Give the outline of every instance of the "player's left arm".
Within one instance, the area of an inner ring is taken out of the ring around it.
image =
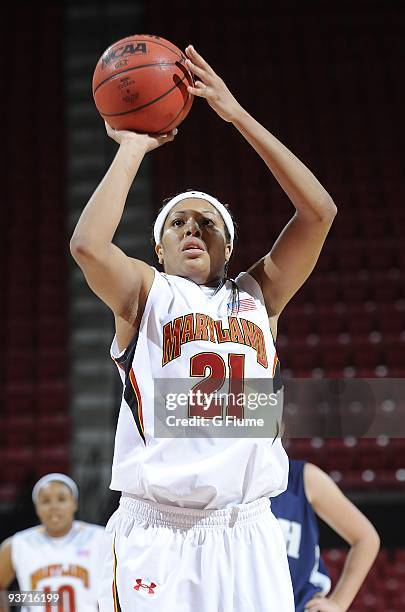
[[[192,87],[188,87],[189,92],[199,97],[203,97],[222,119],[232,123],[262,158],[296,209],[295,213],[280,235],[270,252],[250,268],[249,272],[259,283],[263,292],[269,317],[280,313],[288,302],[312,272],[336,213],[337,209],[331,197],[307,167],[285,146],[242,108],[226,86],[224,82],[193,47],[189,45],[186,49],[188,67],[198,79]]]
[[[0,546],[0,589],[5,589],[12,583],[16,576],[15,570],[13,566],[12,559],[12,538],[7,538],[9,539],[4,540]]]
[[[305,612],[340,612],[348,610],[351,603],[359,590],[377,555],[380,544],[380,539],[374,527],[370,522],[343,493],[328,475],[315,465],[307,463],[304,468],[304,482],[306,495],[317,515],[324,521],[351,546],[345,562],[342,573],[334,590],[328,597],[315,596],[306,605]]]

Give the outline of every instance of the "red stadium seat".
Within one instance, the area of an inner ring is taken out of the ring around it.
[[[15,480],[14,482],[8,481],[0,484],[0,504],[1,506],[10,504],[15,501],[17,495],[18,489],[18,484]]]
[[[352,448],[350,448],[344,444],[343,440],[335,439],[328,439],[325,443],[322,466],[327,472],[337,470],[345,472],[352,469],[356,466],[355,459],[355,455]]]
[[[27,383],[15,383],[6,385],[4,389],[4,415],[27,416],[32,416],[35,410],[36,403],[34,385]]]
[[[69,451],[67,446],[63,445],[58,445],[44,448],[39,448],[35,456],[35,466],[36,474],[38,478],[51,471],[56,472],[69,473]]]
[[[363,305],[366,300],[370,299],[371,295],[371,284],[368,276],[360,275],[357,271],[342,273],[339,279],[342,289],[342,298],[346,304],[359,303]]]
[[[65,380],[50,380],[41,382],[37,387],[36,392],[37,409],[39,414],[51,414],[62,413],[62,414],[68,410],[68,387]]]
[[[337,309],[335,304],[321,304],[317,306],[317,330],[320,336],[329,336],[333,335],[337,337],[338,335],[346,330],[346,311],[341,312]]]
[[[352,357],[351,348],[346,345],[340,345],[336,343],[328,342],[322,342],[320,349],[322,351],[321,356],[321,367],[325,368],[325,370],[341,370],[341,371],[352,363]]]
[[[391,304],[396,300],[401,298],[403,294],[404,281],[403,276],[398,270],[397,274],[392,271],[383,270],[381,271],[374,271],[372,274],[372,282],[374,298],[378,302]]]
[[[33,350],[27,349],[21,350],[11,349],[8,354],[5,367],[5,377],[8,384],[22,383],[26,384],[31,383],[35,380],[35,355]]]
[[[399,338],[400,334],[405,331],[405,314],[402,312],[397,310],[394,306],[390,304],[385,307],[379,305],[378,312],[378,316],[380,328],[384,336],[392,336]]]
[[[64,348],[58,348],[41,348],[38,354],[38,360],[37,367],[38,379],[42,382],[57,380],[63,380],[66,375],[67,366],[66,357],[66,352]]]
[[[5,473],[8,481],[11,482],[19,483],[26,479],[27,475],[32,472],[34,455],[32,446],[26,446],[21,448],[12,446],[12,447],[5,448],[3,455]]]
[[[10,317],[7,322],[5,331],[6,335],[5,341],[6,343],[6,348],[13,348],[32,349],[36,341],[35,324],[35,320],[28,318],[12,318]]]
[[[339,246],[339,252],[338,259],[340,270],[344,272],[350,270],[357,270],[361,269],[365,267],[365,258],[364,249],[363,245],[357,241],[355,242],[344,243]]]
[[[340,297],[339,284],[339,278],[335,275],[330,274],[322,276],[320,275],[315,277],[313,281],[313,292],[315,301],[319,303],[326,304],[333,304],[338,301]]]
[[[364,367],[377,366],[384,363],[383,353],[380,345],[376,344],[366,341],[357,340],[353,348],[353,352],[354,364],[358,366]]]
[[[70,421],[68,415],[60,413],[50,415],[44,414],[37,420],[36,439],[39,446],[46,447],[53,445],[64,445],[68,443],[70,436]]]
[[[384,362],[387,366],[392,372],[396,371],[400,371],[405,369],[405,337],[403,341],[399,340],[390,342],[389,345],[384,346]]]
[[[5,419],[3,424],[4,430],[4,445],[11,447],[22,447],[31,445],[35,437],[35,425],[33,416],[29,415],[30,416],[19,415],[14,413],[14,415],[10,415]]]

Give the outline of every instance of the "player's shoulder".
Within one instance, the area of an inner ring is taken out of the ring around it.
[[[105,527],[98,524],[91,523],[83,521],[74,521],[73,526],[75,530],[78,535],[83,535],[93,537],[103,536],[105,529]]]
[[[97,524],[79,520],[75,520],[73,524],[75,528],[79,531],[83,531],[85,530],[98,532],[96,531],[104,531],[104,526]]]
[[[333,480],[326,472],[316,465],[306,461],[304,468],[304,481],[305,493],[309,503],[312,503],[316,497],[330,494],[331,489],[335,488],[336,486]]]
[[[159,271],[154,268],[152,268],[154,275],[153,279],[145,306],[145,310],[150,305],[162,302],[162,296],[166,295],[166,296],[170,297],[174,295],[176,291],[182,292],[190,282],[188,279],[179,276],[167,274]]]
[[[17,532],[12,536],[9,539],[12,544],[17,542],[24,541],[30,543],[38,543],[44,539],[45,531],[45,527],[42,525],[37,525]]]
[[[264,299],[262,291],[260,286],[256,279],[249,273],[244,271],[239,274],[235,279],[235,282],[238,287],[239,291],[245,292],[250,296],[264,305]]]
[[[156,271],[155,276],[155,284],[161,287],[169,289],[169,290],[175,288],[182,290],[190,286],[190,279],[177,275],[169,274],[162,272]]]

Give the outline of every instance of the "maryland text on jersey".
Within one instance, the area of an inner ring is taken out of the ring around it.
[[[62,565],[64,564],[57,563],[42,567],[35,571],[31,576],[31,581],[32,589],[36,590],[38,582],[46,578],[58,576],[69,576],[80,579],[83,583],[84,587],[89,588],[89,573],[87,569],[81,566],[74,564]]]
[[[208,315],[199,313],[189,313],[166,323],[163,327],[163,347],[162,366],[181,356],[181,345],[194,341],[206,341],[220,344],[228,342],[239,344],[253,348],[257,355],[257,362],[265,368],[269,367],[268,362],[264,334],[260,327],[251,321],[231,316],[228,317],[228,327],[224,327],[222,320],[215,320]]]

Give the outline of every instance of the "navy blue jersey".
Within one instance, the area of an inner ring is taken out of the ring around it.
[[[296,612],[303,612],[306,604],[314,594],[320,591],[325,594],[329,591],[331,584],[325,565],[320,557],[319,538],[319,533],[316,515],[306,496],[304,486],[304,461],[290,460],[288,486],[285,492],[271,499],[272,511],[279,521],[285,538],[288,558],[294,593]]]

